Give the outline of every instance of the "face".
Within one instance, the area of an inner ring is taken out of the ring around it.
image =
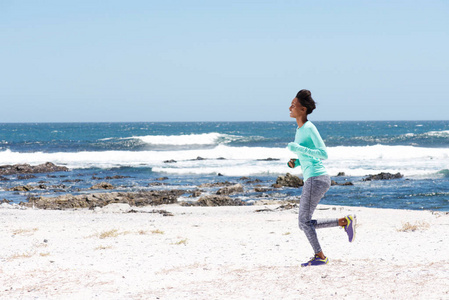
[[[297,118],[306,114],[307,108],[301,105],[298,99],[296,98],[294,98],[291,103],[291,105],[289,109],[290,111],[290,117],[295,118]]]

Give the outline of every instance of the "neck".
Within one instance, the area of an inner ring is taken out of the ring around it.
[[[299,128],[300,128],[308,121],[307,116],[301,116],[297,118],[296,119],[298,127]]]

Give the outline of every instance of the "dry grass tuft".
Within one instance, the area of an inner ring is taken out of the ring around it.
[[[154,234],[164,234],[164,231],[162,231],[158,229],[154,230],[152,230],[151,233]]]
[[[49,256],[51,254],[48,252],[44,253],[40,253],[39,255],[43,257]]]
[[[29,258],[35,255],[35,252],[26,252],[24,253],[17,253],[9,257],[8,260],[11,260],[23,258]]]
[[[102,250],[111,249],[114,247],[110,246],[105,246],[101,245],[97,247],[93,250]]]
[[[430,227],[429,223],[422,221],[418,221],[413,224],[409,223],[410,222],[402,223],[402,228],[397,229],[398,232],[413,232],[419,230],[426,230]]]
[[[186,245],[187,243],[187,239],[183,239],[175,243],[172,244],[176,245]]]
[[[19,229],[13,230],[13,234],[16,235],[22,234],[25,235],[30,235],[37,231],[39,229],[37,228],[33,228],[31,229]]]
[[[105,231],[99,234],[98,237],[101,239],[109,238],[114,237],[116,237],[120,235],[126,235],[130,233],[131,232],[127,231],[120,232],[116,229],[112,229],[112,230]]]
[[[117,229],[111,229],[113,230],[105,231],[99,234],[99,238],[102,239],[108,238],[111,237],[117,237],[119,234]]]

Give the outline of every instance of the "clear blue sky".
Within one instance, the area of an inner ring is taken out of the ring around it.
[[[318,108],[309,118],[315,120],[448,120],[449,113],[449,1],[294,1],[247,1],[243,0],[209,1],[83,1],[16,1],[0,0],[0,122],[123,121],[275,121],[289,120],[288,108],[298,89],[307,88],[318,103]]]

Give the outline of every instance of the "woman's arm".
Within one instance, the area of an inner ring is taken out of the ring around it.
[[[314,149],[310,149],[312,148],[305,147],[293,142],[288,144],[288,149],[293,152],[307,155],[315,158],[322,159],[324,159],[323,160],[328,158],[327,150],[323,140],[322,139],[319,133],[316,129],[315,127],[312,127],[308,133],[313,143],[316,148]]]

